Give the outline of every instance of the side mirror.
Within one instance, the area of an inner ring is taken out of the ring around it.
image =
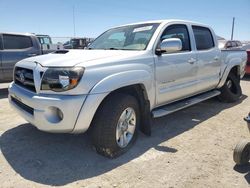
[[[181,51],[182,49],[182,41],[178,38],[168,38],[170,39],[165,39],[161,42],[160,47],[161,48],[157,49],[157,52],[163,53],[166,52],[170,53],[175,52]]]

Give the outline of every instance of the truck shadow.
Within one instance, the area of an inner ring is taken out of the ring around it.
[[[93,151],[88,134],[79,135],[61,134],[52,134],[41,132],[29,124],[20,125],[3,133],[0,139],[0,145],[2,153],[13,169],[25,179],[46,185],[61,186],[76,181],[94,177],[110,171],[139,157],[152,148],[166,154],[178,152],[175,148],[160,145],[163,141],[166,146],[166,141],[175,137],[193,128],[200,123],[212,117],[225,109],[230,108],[242,102],[246,97],[245,95],[240,102],[232,104],[227,104],[221,103],[214,99],[209,100],[184,110],[175,113],[162,118],[155,119],[153,122],[152,133],[152,137],[147,137],[140,133],[136,143],[128,152],[116,159],[108,159],[97,154]]]
[[[246,180],[248,183],[249,185],[250,183],[250,163],[247,164],[242,166],[235,165],[234,168],[234,170],[242,174],[246,174],[244,176]]]

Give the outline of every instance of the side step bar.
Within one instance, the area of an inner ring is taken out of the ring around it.
[[[164,116],[172,113],[185,108],[201,102],[214,97],[220,95],[221,92],[217,90],[213,90],[205,93],[194,96],[186,99],[169,104],[164,106],[160,107],[157,108],[152,111],[153,118],[156,118]]]

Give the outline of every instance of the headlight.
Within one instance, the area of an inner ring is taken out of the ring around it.
[[[42,78],[41,90],[51,90],[57,92],[61,92],[69,90],[75,88],[78,84],[81,79],[84,72],[84,68],[79,67],[75,67],[73,68],[50,68],[46,70]]]

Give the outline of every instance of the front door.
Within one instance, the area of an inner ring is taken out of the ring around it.
[[[164,53],[161,55],[155,57],[156,71],[156,105],[158,106],[193,95],[196,93],[197,79],[196,80],[197,72],[197,68],[196,53],[191,50],[190,38],[188,29],[186,25],[181,25],[172,25],[166,28],[162,35],[160,39],[161,41],[168,38],[179,38],[182,42],[182,51],[175,53]]]

